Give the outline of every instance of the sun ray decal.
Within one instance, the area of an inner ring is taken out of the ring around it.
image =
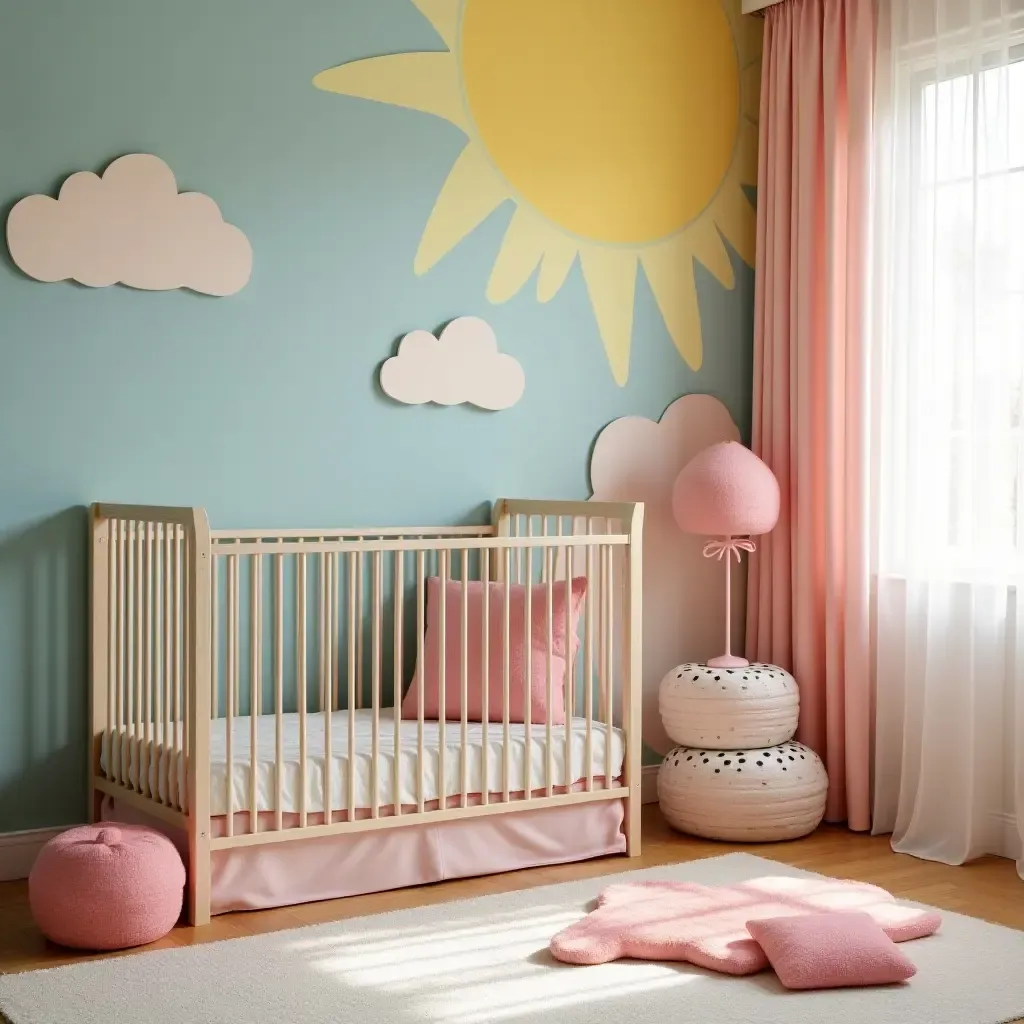
[[[515,207],[487,284],[487,298],[495,303],[510,300],[536,275],[536,298],[548,302],[563,286],[577,257],[614,380],[621,385],[628,379],[637,268],[644,271],[675,347],[694,370],[702,366],[703,346],[693,264],[696,259],[727,289],[736,283],[727,244],[748,263],[754,262],[756,216],[741,186],[756,184],[761,25],[739,12],[739,0],[639,0],[602,4],[579,0],[411,0],[436,31],[446,49],[367,58],[321,72],[313,81],[319,89],[430,113],[451,122],[467,136],[467,144],[453,166],[426,223],[414,261],[415,273],[426,273],[506,200]]]

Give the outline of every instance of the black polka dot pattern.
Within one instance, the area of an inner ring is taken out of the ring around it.
[[[674,667],[661,681],[658,699],[662,722],[667,733],[675,742],[693,748],[705,743],[726,748],[734,738],[734,747],[766,742],[772,744],[795,732],[799,706],[799,690],[793,676],[777,666],[760,663],[737,669],[714,668],[705,664],[689,662]],[[736,701],[736,721],[728,720],[731,701]]]
[[[766,775],[776,778],[779,771],[789,773],[792,769],[801,778],[817,775],[823,770],[820,760],[810,749],[794,741],[789,742],[749,755],[747,751],[727,750],[697,750],[680,746],[675,748],[666,756],[664,764],[680,770],[720,776],[726,779],[744,772],[744,768],[754,773],[754,780],[750,784],[770,784],[757,777]]]

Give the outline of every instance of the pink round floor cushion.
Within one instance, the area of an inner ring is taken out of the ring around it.
[[[939,912],[900,905],[888,891],[870,884],[818,876],[765,876],[730,885],[706,886],[696,883],[665,881],[626,882],[608,886],[600,893],[597,908],[553,937],[549,945],[554,958],[569,964],[594,965],[625,957],[667,961],[684,961],[725,974],[748,975],[767,968],[770,954],[752,937],[754,921],[835,912],[867,914],[894,943],[932,935],[941,925]]]
[[[68,829],[48,842],[40,852],[29,877],[30,907],[38,927],[51,941],[68,947],[97,950],[121,949],[153,942],[168,933],[180,917],[186,874],[182,860],[169,838],[144,826],[101,824]]]

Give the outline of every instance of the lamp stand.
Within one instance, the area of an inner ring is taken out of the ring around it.
[[[748,660],[731,653],[731,559],[734,554],[739,564],[742,549],[752,553],[755,549],[754,543],[746,538],[738,539],[728,536],[721,540],[710,541],[706,544],[703,551],[704,557],[725,559],[726,569],[725,608],[725,654],[708,660],[708,667],[729,669],[746,667],[750,664]]]

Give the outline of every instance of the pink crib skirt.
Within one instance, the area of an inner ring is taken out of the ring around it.
[[[525,811],[350,834],[289,841],[214,851],[212,858],[212,913],[269,908],[375,892],[452,879],[576,861],[626,852],[626,843],[622,828],[625,804],[619,799]],[[108,797],[103,800],[102,815],[105,820],[147,824],[169,835],[187,860],[187,837],[179,830]],[[224,835],[223,817],[212,821],[214,835]]]

